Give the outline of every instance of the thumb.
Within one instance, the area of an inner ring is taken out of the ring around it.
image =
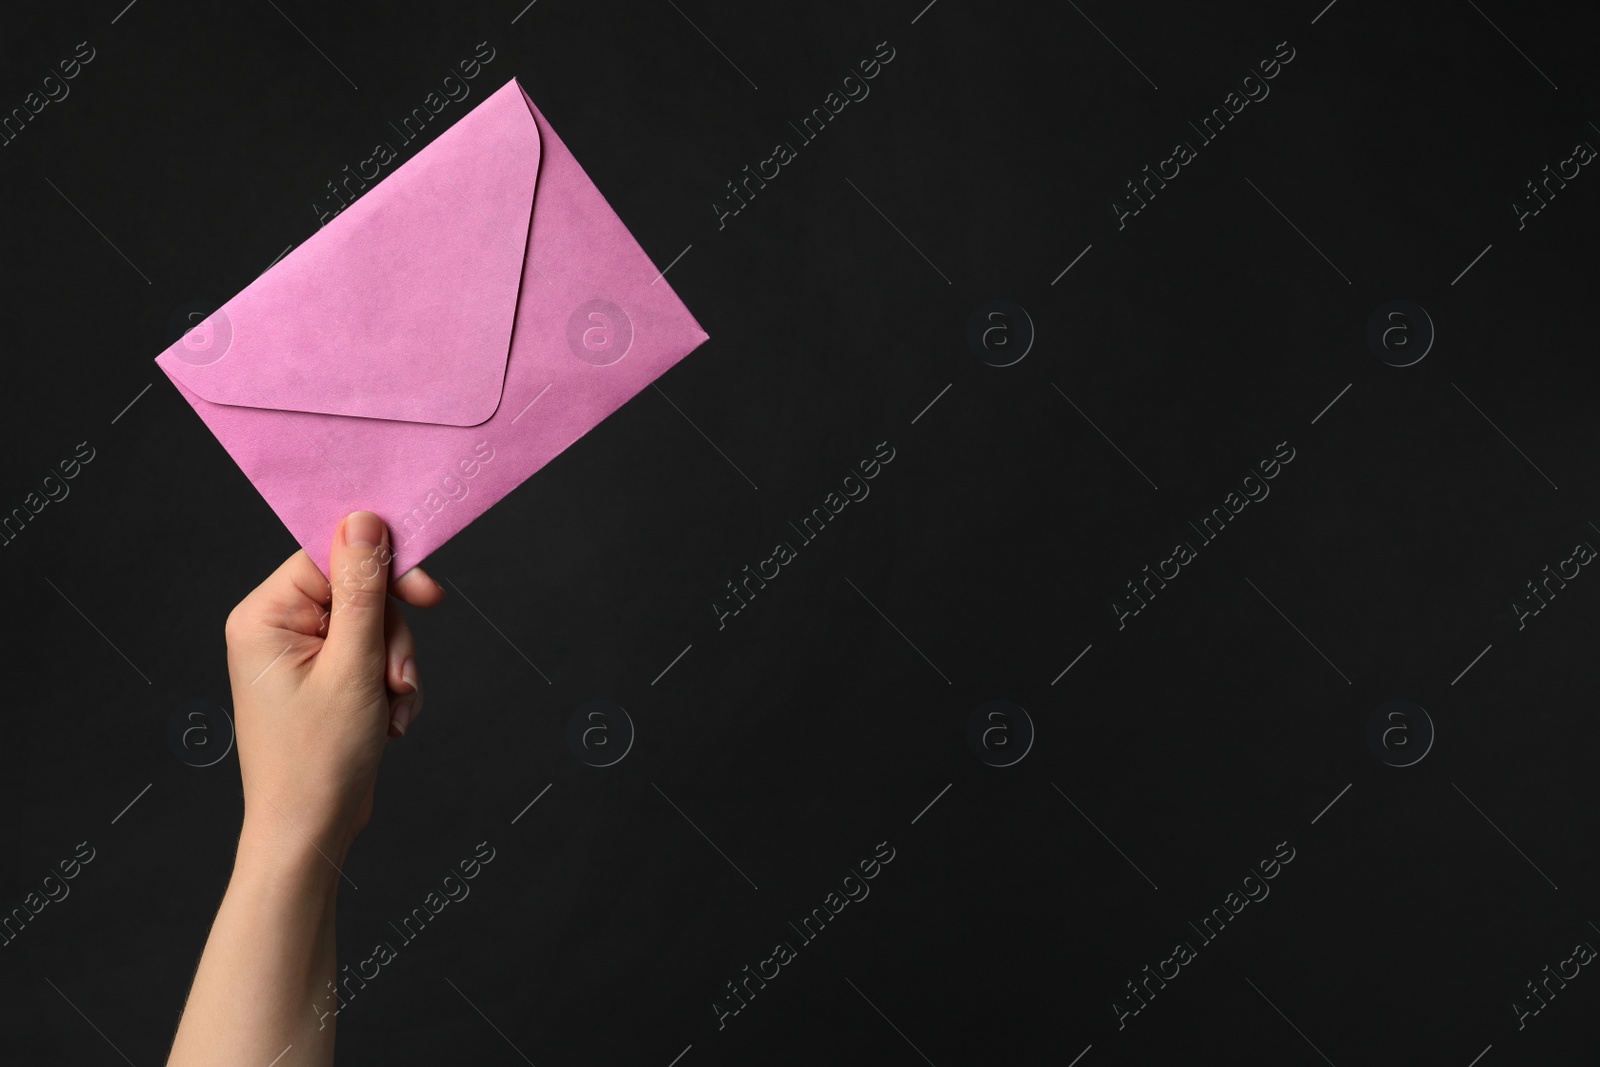
[[[384,628],[389,566],[393,558],[386,526],[378,516],[365,510],[348,514],[336,531],[330,557],[330,573],[332,600],[323,654],[331,657],[334,662],[354,670],[381,673],[385,660]]]

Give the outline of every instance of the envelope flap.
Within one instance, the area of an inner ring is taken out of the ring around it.
[[[486,99],[156,359],[163,369],[201,397],[214,403],[471,427],[488,419],[500,404],[539,168],[540,133],[514,79]]]

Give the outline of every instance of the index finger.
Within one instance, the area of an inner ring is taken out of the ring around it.
[[[445,590],[419,566],[410,569],[391,583],[389,593],[410,606],[422,608],[435,606],[444,600]]]

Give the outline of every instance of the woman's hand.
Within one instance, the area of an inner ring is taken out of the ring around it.
[[[245,834],[300,837],[337,865],[371,815],[378,765],[388,738],[401,736],[421,711],[423,694],[417,672],[414,639],[386,582],[392,556],[387,528],[373,512],[349,514],[335,532],[330,560],[331,583],[303,550],[294,555],[232,610],[225,629],[245,805]],[[394,596],[416,606],[431,606],[443,598],[443,590],[418,568],[394,583]]]

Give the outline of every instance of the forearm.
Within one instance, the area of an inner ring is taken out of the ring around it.
[[[321,853],[281,819],[252,821],[247,816],[231,878],[202,955],[167,1067],[246,1065],[253,1067],[322,1067],[333,1063],[336,1000],[326,985],[336,975],[335,906],[343,852],[323,844]]]

